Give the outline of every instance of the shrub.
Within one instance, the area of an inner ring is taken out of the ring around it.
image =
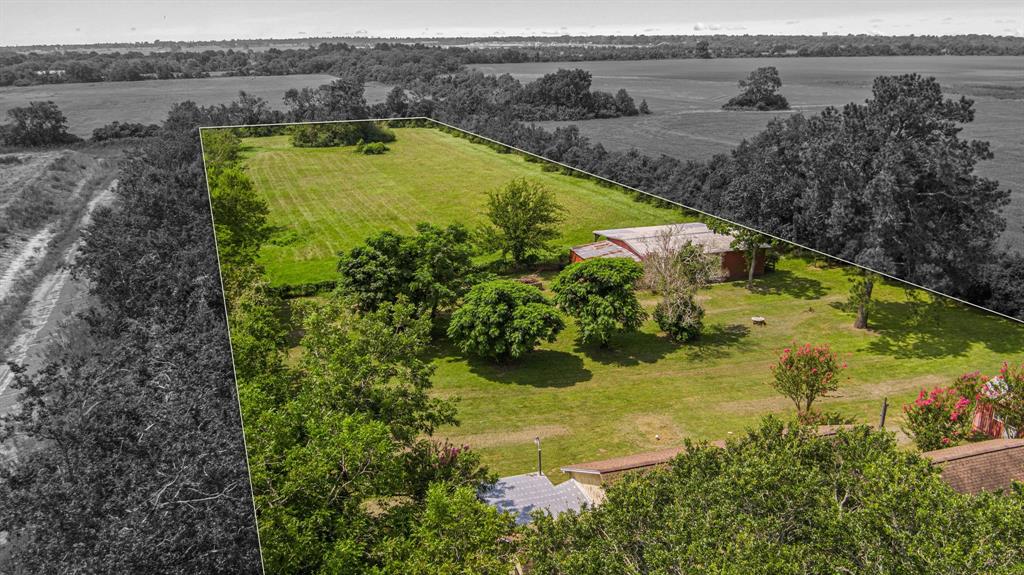
[[[376,142],[393,142],[395,138],[394,132],[374,122],[340,122],[336,123],[310,124],[296,126],[292,131],[291,136],[292,145],[296,147],[334,147],[355,145],[361,141],[365,143]]]
[[[696,301],[692,294],[682,294],[664,299],[657,304],[653,316],[659,327],[663,331],[672,339],[679,342],[687,342],[699,337],[703,324],[704,310]]]
[[[807,417],[815,399],[837,389],[840,371],[846,367],[845,363],[841,362],[837,354],[831,351],[828,345],[813,346],[809,344],[784,349],[776,365],[771,368],[773,376],[772,387],[793,401],[797,410],[798,417]]]
[[[102,141],[127,138],[144,138],[156,136],[160,129],[159,125],[126,122],[124,123],[114,121],[104,126],[94,129],[91,138],[94,141]]]
[[[534,349],[543,341],[551,342],[564,327],[564,323],[559,313],[537,288],[512,280],[495,280],[476,285],[469,290],[464,303],[452,316],[447,335],[463,352],[499,360],[516,359]]]
[[[919,450],[926,451],[948,447],[966,439],[970,429],[971,400],[961,395],[958,389],[937,387],[929,391],[922,389],[914,402],[904,407],[905,421],[905,430],[913,439]]]
[[[371,142],[365,144],[361,143],[357,145],[356,149],[357,153],[360,153],[368,155],[379,155],[388,151],[389,149],[383,142]]]

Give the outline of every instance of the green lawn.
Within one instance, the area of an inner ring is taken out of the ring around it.
[[[272,224],[293,230],[298,238],[290,244],[265,247],[260,258],[273,284],[298,284],[334,278],[338,251],[356,246],[372,233],[386,229],[404,233],[412,232],[418,222],[444,224],[459,222],[472,226],[482,221],[487,193],[518,177],[527,177],[547,185],[567,211],[562,237],[555,243],[564,248],[592,241],[594,229],[677,222],[686,220],[681,211],[636,202],[625,192],[614,191],[590,181],[542,171],[541,164],[527,162],[518,155],[495,153],[492,149],[430,128],[396,128],[397,141],[388,145],[392,151],[378,156],[355,154],[351,148],[292,148],[286,136],[245,139],[245,163],[257,189],[270,203]]]
[[[530,471],[536,464],[533,436],[542,437],[545,468],[554,481],[562,477],[557,468],[562,465],[672,446],[683,438],[723,439],[740,432],[769,412],[791,417],[793,405],[769,386],[770,368],[783,348],[793,343],[828,343],[849,362],[838,392],[818,406],[856,417],[859,422],[877,424],[883,396],[890,400],[887,428],[899,431],[903,405],[910,402],[922,386],[947,385],[953,377],[973,369],[995,374],[1003,360],[1024,360],[1024,325],[956,304],[947,305],[931,316],[915,322],[901,286],[881,285],[875,288],[878,302],[870,331],[853,329],[853,315],[839,309],[850,286],[843,268],[819,268],[800,258],[783,258],[775,272],[757,280],[754,292],[748,292],[743,281],[714,285],[701,295],[707,312],[705,334],[696,343],[677,345],[660,335],[654,322],[649,320],[640,333],[616,338],[610,351],[576,345],[572,323],[555,342],[506,367],[464,357],[446,345],[437,356],[436,393],[459,398],[460,427],[441,430],[442,435],[480,450],[494,470],[503,475]],[[765,316],[767,326],[751,326],[750,316]],[[652,309],[656,299],[645,293],[645,307]]]
[[[443,341],[435,348],[435,394],[457,399],[461,426],[439,430],[442,436],[470,444],[499,475],[528,472],[535,464],[534,436],[543,438],[545,470],[558,482],[560,465],[675,445],[683,438],[720,439],[741,432],[766,413],[792,414],[792,406],[768,386],[769,366],[790,342],[828,343],[846,356],[849,366],[837,395],[822,402],[822,407],[851,415],[866,423],[876,423],[883,396],[890,399],[888,427],[899,430],[902,407],[923,387],[944,384],[965,371],[995,372],[1003,360],[1024,360],[1024,325],[952,303],[921,320],[914,320],[902,287],[882,284],[875,289],[878,302],[870,331],[854,330],[852,315],[838,308],[850,288],[845,270],[786,257],[775,272],[759,280],[753,293],[742,282],[714,285],[700,295],[707,310],[705,335],[696,343],[679,345],[667,341],[649,320],[641,333],[614,338],[612,350],[577,346],[572,322],[557,341],[512,364],[500,366],[464,357]],[[346,149],[292,149],[284,138],[248,139],[248,169],[270,202],[273,222],[295,229],[302,239],[291,245],[266,249],[262,259],[275,283],[295,283],[332,277],[336,251],[360,243],[367,235],[383,228],[409,232],[418,220],[438,223],[477,222],[486,192],[521,174],[544,181],[570,210],[561,244],[588,242],[594,229],[678,221],[681,213],[633,201],[625,193],[574,178],[541,171],[540,166],[431,129],[400,129],[388,155],[359,156]],[[766,316],[767,326],[751,326],[750,316]],[[650,309],[657,300],[644,293],[644,303]]]

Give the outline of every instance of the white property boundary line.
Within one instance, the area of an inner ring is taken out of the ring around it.
[[[243,124],[220,126],[199,126],[200,134],[205,130],[323,124],[423,120],[493,143],[551,164],[557,165],[605,182],[679,207],[771,238],[784,243],[819,255],[846,265],[871,272],[886,278],[968,306],[1024,325],[1023,320],[938,291],[844,259],[756,229],[681,203],[586,171],[564,163],[546,158],[534,153],[426,116],[413,117],[370,118],[358,120],[339,120],[288,122],[261,124]],[[208,194],[209,196],[209,183],[207,179]],[[204,158],[204,173],[206,167]]]
[[[223,276],[212,208],[212,197],[206,163],[205,151],[202,141],[202,131],[206,130],[324,124],[396,121],[427,121],[504,147],[548,163],[560,166],[602,181],[670,204],[701,215],[723,221],[731,225],[755,232],[849,266],[869,271],[894,281],[920,289],[941,297],[1023,324],[1023,321],[1013,317],[896,277],[825,253],[782,238],[683,204],[609,179],[539,155],[425,116],[410,117],[372,118],[357,120],[338,120],[270,123],[266,124],[243,124],[219,126],[199,126],[200,142],[211,222],[217,253],[218,273],[221,285],[224,310],[233,374],[239,411],[239,419],[242,429],[246,468],[249,476],[260,557],[260,567],[265,575],[262,545],[249,460],[247,441],[237,379],[237,371],[230,334],[230,322],[224,288]]]
[[[247,439],[245,433],[244,418],[240,398],[240,392],[237,380],[237,368],[235,364],[234,352],[230,332],[229,316],[224,286],[224,282],[212,206],[212,194],[210,190],[209,179],[206,162],[205,150],[202,138],[203,127],[199,127],[200,143],[205,183],[206,181],[208,204],[210,208],[210,223],[214,238],[215,247],[218,270],[218,279],[220,284],[223,304],[226,333],[231,357],[232,377],[235,389],[239,420],[242,433],[245,465],[250,485],[250,497],[252,505],[254,524],[256,531],[261,573],[266,575],[259,525],[257,514],[251,468],[249,461]]]

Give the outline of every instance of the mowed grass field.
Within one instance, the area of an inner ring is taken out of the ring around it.
[[[1012,203],[1004,211],[1009,226],[1004,236],[1005,245],[1024,246],[1024,104],[1024,56],[911,56],[903,57],[761,58],[529,63],[474,66],[488,73],[508,73],[525,82],[561,68],[582,68],[592,72],[594,88],[612,92],[625,87],[635,100],[647,99],[653,115],[577,122],[581,133],[611,149],[636,148],[650,155],[666,154],[675,158],[703,160],[717,153],[728,153],[742,140],[758,134],[771,119],[797,112],[816,114],[829,105],[840,107],[851,102],[860,103],[871,96],[871,84],[876,76],[912,73],[935,77],[950,97],[966,96],[975,100],[975,121],[965,127],[964,137],[989,141],[995,158],[979,164],[979,174],[995,179],[1012,192]],[[780,91],[791,103],[794,112],[755,112],[723,111],[720,106],[738,92],[737,82],[759,66],[776,66],[784,83]],[[550,129],[570,122],[546,122],[540,124]]]
[[[849,362],[838,392],[818,406],[876,425],[883,398],[890,400],[887,428],[898,432],[902,420],[901,409],[923,387],[943,386],[965,371],[995,372],[1004,360],[1024,361],[1024,325],[948,301],[918,320],[900,284],[876,286],[877,305],[869,331],[853,329],[853,315],[841,309],[849,288],[848,270],[792,256],[779,262],[777,271],[757,280],[753,292],[739,282],[714,285],[699,295],[707,311],[705,334],[697,342],[680,345],[667,340],[649,320],[639,333],[617,336],[608,350],[577,344],[573,321],[555,341],[506,366],[464,356],[447,341],[439,340],[431,351],[435,370],[433,394],[456,400],[461,425],[439,429],[439,435],[477,450],[496,473],[507,475],[528,472],[537,464],[533,438],[542,438],[545,470],[554,481],[563,480],[559,466],[676,445],[684,438],[718,440],[739,433],[768,413],[791,417],[793,406],[769,386],[770,368],[783,348],[796,343],[828,343]],[[383,228],[409,231],[418,220],[442,223],[478,221],[485,191],[521,174],[544,181],[571,210],[560,241],[566,244],[590,240],[591,229],[675,221],[680,213],[633,201],[625,193],[540,169],[539,165],[430,129],[401,129],[391,152],[382,156],[358,156],[349,149],[293,149],[283,137],[247,140],[246,165],[271,204],[271,218],[279,225],[290,225],[303,234],[301,243],[268,249],[263,258],[276,281],[331,276],[335,250],[360,243],[368,235]],[[640,293],[645,307],[650,311],[658,300],[650,293]],[[750,325],[754,315],[765,316],[767,326]]]
[[[285,245],[266,246],[260,257],[272,284],[299,284],[336,278],[337,252],[357,246],[368,236],[383,229],[410,234],[420,221],[444,225],[458,221],[472,228],[485,220],[484,211],[488,194],[515,178],[526,177],[548,187],[567,211],[561,237],[553,244],[562,249],[591,241],[596,229],[677,222],[687,219],[680,210],[635,202],[627,193],[603,187],[593,182],[543,171],[540,163],[529,163],[516,154],[498,154],[489,148],[430,128],[396,128],[397,142],[387,144],[392,150],[380,156],[355,154],[351,147],[310,149],[292,147],[287,136],[244,139],[244,162],[258,192],[270,202],[270,223],[294,232],[294,241]]]
[[[756,280],[756,289],[748,292],[743,281],[713,285],[699,296],[706,310],[704,335],[696,342],[678,345],[665,338],[650,319],[639,333],[615,337],[610,350],[578,345],[572,321],[554,344],[547,344],[519,361],[503,366],[463,356],[453,346],[442,344],[436,360],[435,393],[457,399],[461,425],[439,431],[451,441],[471,445],[501,475],[529,472],[537,465],[533,437],[542,438],[545,472],[554,480],[564,479],[559,466],[674,446],[686,438],[715,440],[739,434],[769,413],[790,419],[795,413],[792,403],[769,386],[770,368],[785,347],[801,343],[830,344],[849,363],[837,392],[815,405],[820,409],[839,412],[862,423],[877,425],[883,398],[890,402],[886,428],[900,433],[903,406],[913,400],[920,389],[949,384],[956,375],[976,370],[994,374],[1004,360],[1024,361],[1024,325],[951,302],[918,321],[901,285],[876,286],[877,307],[869,331],[853,329],[853,315],[841,309],[849,289],[848,271],[798,258],[782,258],[776,271]],[[641,297],[649,313],[658,298],[645,292]],[[751,316],[765,316],[767,326],[752,326]]]

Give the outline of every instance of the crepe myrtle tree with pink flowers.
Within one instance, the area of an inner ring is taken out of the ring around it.
[[[778,363],[771,368],[773,379],[770,384],[778,391],[793,401],[796,407],[798,420],[809,420],[812,413],[812,405],[815,400],[837,389],[841,372],[846,366],[837,353],[832,351],[827,344],[815,345],[809,343],[802,345],[795,344],[789,348],[785,348],[779,356]]]
[[[904,414],[905,420],[904,429],[912,438],[919,450],[928,451],[953,446],[967,439],[971,428],[972,399],[962,395],[956,387],[940,387],[930,390],[922,389],[913,403],[904,406]]]

